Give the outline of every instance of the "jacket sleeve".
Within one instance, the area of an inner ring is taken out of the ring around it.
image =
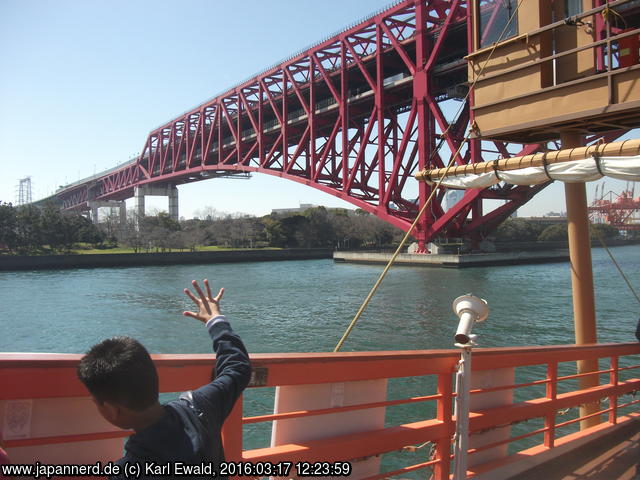
[[[193,391],[194,403],[201,408],[214,412],[221,422],[228,416],[236,401],[248,384],[251,376],[251,366],[247,351],[239,336],[232,330],[230,324],[225,321],[220,321],[211,326],[209,332],[213,341],[213,348],[216,354],[216,376],[212,382]]]
[[[635,335],[639,342],[640,340],[640,318],[638,319],[638,323],[637,325]]]

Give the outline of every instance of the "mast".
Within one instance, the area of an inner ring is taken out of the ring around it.
[[[593,279],[587,200],[585,182],[571,183],[564,182],[567,214],[568,239],[570,259],[574,318],[575,343],[579,345],[597,343],[597,336]],[[583,140],[581,135],[574,133],[561,133],[562,149],[582,147]],[[587,359],[577,361],[578,374],[598,371],[598,359]],[[579,384],[581,389],[597,386],[599,382],[597,374],[579,378]],[[593,414],[599,410],[599,403],[585,405],[580,407],[580,417]],[[580,428],[585,429],[600,423],[600,416],[594,416],[581,421]]]

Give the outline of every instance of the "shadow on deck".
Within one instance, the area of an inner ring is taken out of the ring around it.
[[[630,437],[622,432],[617,435],[612,435],[602,439],[561,457],[543,467],[538,467],[518,477],[521,480],[538,480],[542,478],[550,479],[555,478],[565,480],[633,480],[640,479],[640,470],[637,470],[640,460],[640,433],[636,433]],[[586,464],[584,459],[589,459]]]
[[[553,453],[552,450],[505,467],[502,475],[493,477],[514,480],[640,480],[640,419],[636,418],[625,425],[611,428],[603,427],[601,431],[580,439],[562,447],[558,447],[555,455],[544,455]]]

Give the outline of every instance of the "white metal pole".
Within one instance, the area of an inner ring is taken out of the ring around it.
[[[453,302],[453,310],[459,318],[458,328],[454,337],[456,342],[455,346],[461,348],[461,355],[456,376],[456,398],[455,403],[456,431],[454,447],[454,480],[462,480],[467,478],[468,452],[469,422],[472,348],[475,344],[476,335],[471,333],[475,322],[482,322],[487,318],[489,311],[486,301],[470,294],[456,298]]]
[[[456,399],[455,404],[456,426],[456,437],[454,448],[455,467],[454,468],[454,480],[462,480],[467,478],[467,466],[469,426],[469,403],[470,391],[472,346],[464,346],[461,351],[461,358],[458,365],[458,371],[456,375]]]

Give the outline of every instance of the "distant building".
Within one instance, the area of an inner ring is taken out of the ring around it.
[[[288,208],[272,209],[271,214],[276,214],[280,215],[282,214],[301,213],[311,208],[319,207],[317,205],[300,203],[298,208]]]
[[[272,209],[271,214],[274,215],[289,215],[297,213],[302,213],[309,209],[321,207],[326,209],[328,212],[337,211],[346,212],[347,215],[356,215],[356,209],[337,208],[325,207],[321,205],[307,204],[301,203],[299,207],[295,208],[286,208]]]
[[[549,212],[545,214],[544,217],[559,217],[566,218],[566,212],[559,212],[561,213],[555,212]]]
[[[465,191],[464,190],[448,189],[445,194],[445,201],[444,210],[447,211],[453,207],[457,203],[461,200],[464,195]]]

